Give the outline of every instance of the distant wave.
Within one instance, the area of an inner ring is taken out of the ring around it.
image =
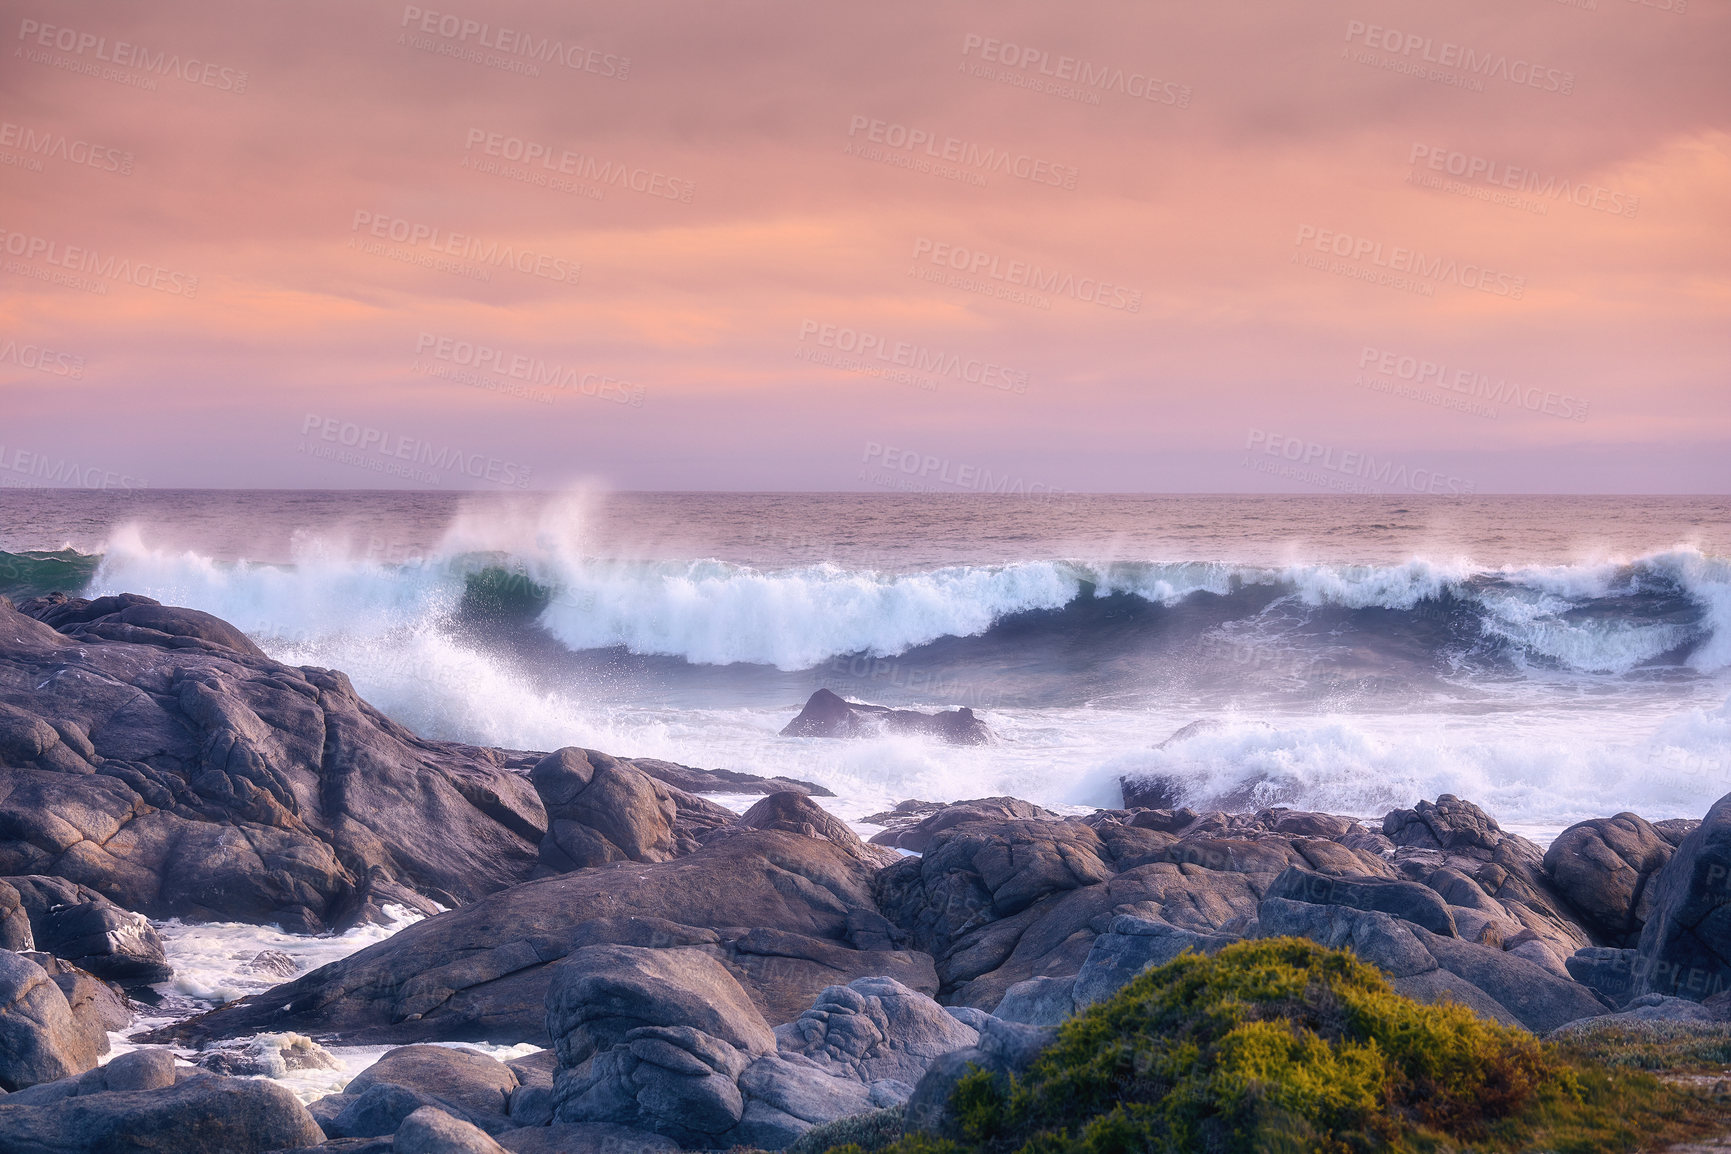
[[[1206,562],[1093,564],[1055,560],[884,573],[822,565],[765,570],[715,560],[627,561],[586,558],[569,551],[449,549],[407,564],[382,564],[309,545],[289,564],[220,563],[200,554],[151,549],[132,530],[116,533],[99,557],[64,551],[0,555],[0,591],[18,598],[48,591],[136,592],[214,612],[256,637],[292,642],[336,636],[373,637],[445,620],[539,628],[570,651],[615,649],[709,665],[744,663],[801,671],[847,655],[893,656],[950,639],[1117,644],[1135,630],[1241,663],[1263,663],[1324,645],[1362,644],[1421,651],[1435,664],[1493,660],[1521,668],[1615,675],[1659,663],[1708,673],[1731,665],[1731,561],[1683,547],[1621,563],[1494,569],[1419,560],[1388,566],[1308,565],[1268,568]]]

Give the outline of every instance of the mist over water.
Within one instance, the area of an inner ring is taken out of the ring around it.
[[[1443,502],[1371,497],[978,497],[726,494],[163,493],[0,494],[0,592],[137,592],[230,619],[279,660],[343,669],[374,704],[426,735],[539,750],[570,744],[824,782],[849,819],[910,796],[938,800],[1006,793],[1054,806],[1118,805],[1117,776],[1148,771],[1178,780],[1192,804],[1283,804],[1370,815],[1446,791],[1474,798],[1509,825],[1543,834],[1580,817],[1632,809],[1652,818],[1698,814],[1731,786],[1731,504],[1720,498],[1480,498]],[[988,748],[958,749],[906,738],[844,744],[776,735],[818,686],[886,705],[976,708],[1003,740]],[[1153,746],[1199,717],[1223,723],[1161,750]]]

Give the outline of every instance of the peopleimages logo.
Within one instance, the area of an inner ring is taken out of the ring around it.
[[[970,33],[964,36],[962,55],[980,60],[1034,73],[1091,92],[1110,91],[1136,99],[1182,108],[1189,107],[1192,91],[1188,85],[1162,80],[1148,73],[1096,64],[1066,55],[1053,56],[1045,50]],[[1063,87],[1053,87],[1052,91],[1065,94]]]
[[[1110,309],[1134,313],[1139,311],[1143,295],[1141,291],[1090,277],[1078,277],[1019,260],[1006,260],[990,252],[919,236],[914,242],[912,259],[977,278],[982,277],[1016,287],[1072,299]]]
[[[1248,433],[1247,450],[1290,463],[1299,479],[1307,479],[1303,473],[1320,470],[1334,477],[1322,480],[1330,486],[1358,492],[1374,492],[1371,487],[1432,494],[1472,494],[1477,487],[1473,481],[1421,468],[1410,468],[1405,464],[1357,450],[1347,450],[1252,427]],[[1246,461],[1259,471],[1272,473],[1276,470]],[[1346,483],[1336,485],[1334,478]]]
[[[350,231],[368,236],[472,263],[476,266],[508,267],[518,272],[559,283],[577,284],[582,267],[580,263],[495,241],[485,243],[477,237],[386,214],[356,209]]]
[[[802,343],[810,341],[819,347],[853,355],[866,365],[873,359],[884,366],[947,377],[1007,392],[1027,393],[1029,374],[989,361],[932,348],[878,334],[806,319],[802,323],[799,339]]]
[[[911,155],[918,153],[932,160],[962,165],[986,174],[998,173],[1035,183],[1071,190],[1076,188],[1078,169],[1021,153],[982,145],[951,136],[940,137],[931,130],[855,115],[850,120],[849,137]]]
[[[1413,61],[1458,70],[1461,75],[1474,80],[1499,79],[1512,84],[1568,95],[1573,93],[1575,77],[1572,72],[1543,66],[1520,58],[1512,59],[1505,53],[1483,52],[1447,40],[1439,42],[1429,35],[1409,33],[1358,20],[1348,20],[1345,41],[1387,54],[1403,62]],[[1379,63],[1372,58],[1363,63]]]
[[[0,346],[0,364],[10,363],[20,367],[52,375],[78,379],[83,377],[85,361],[82,356],[55,350],[42,345],[7,339]]]
[[[447,477],[483,480],[518,488],[527,488],[533,467],[404,435],[392,435],[389,431],[332,417],[306,414],[303,420],[301,454],[425,482],[440,483]],[[326,443],[326,447],[306,443],[316,434],[316,439]]]
[[[401,40],[416,48],[484,63],[494,63],[468,46],[501,54],[500,63],[518,64],[517,70],[538,74],[535,64],[555,63],[568,69],[623,81],[629,78],[630,58],[566,43],[558,39],[464,17],[405,5],[400,27],[428,36],[436,36],[447,44]]]
[[[29,261],[39,260],[58,269],[68,269],[78,283],[71,286],[105,295],[108,287],[99,281],[86,282],[77,273],[189,298],[196,298],[199,285],[199,277],[110,254],[105,258],[96,250],[83,246],[63,244],[60,240],[0,229],[0,252]],[[19,264],[15,269],[9,263],[7,271],[34,276],[28,265]],[[55,279],[49,275],[38,279]]]
[[[1454,283],[1463,287],[1515,300],[1522,299],[1527,278],[1498,271],[1473,263],[1440,256],[1427,256],[1423,251],[1398,245],[1386,247],[1381,241],[1301,224],[1293,245],[1301,247],[1308,242],[1315,251],[1358,263],[1367,262],[1375,268],[1398,274],[1410,274],[1428,281]]]
[[[164,51],[152,52],[143,46],[118,40],[110,44],[108,38],[66,27],[23,18],[17,38],[29,47],[55,50],[81,57],[88,53],[95,60],[157,76],[173,76],[187,83],[240,94],[247,90],[248,72]],[[101,74],[94,66],[67,59],[63,65],[45,53],[25,53],[32,62],[71,66],[66,70]]]
[[[669,176],[656,170],[601,160],[594,156],[480,128],[470,128],[464,150],[471,154],[478,150],[484,156],[522,164],[527,168],[539,167],[547,173],[570,177],[598,185],[624,188],[655,198],[691,203],[695,189],[694,182]]]
[[[1416,387],[1430,387],[1459,394],[1474,400],[1481,400],[1573,421],[1586,421],[1590,406],[1588,401],[1572,395],[1525,385],[1464,368],[1452,370],[1444,364],[1419,357],[1366,345],[1361,352],[1358,367],[1384,377],[1408,383]]]
[[[133,168],[133,154],[118,148],[93,143],[85,140],[70,138],[60,133],[40,131],[7,120],[0,123],[0,147],[16,149],[35,158],[47,158],[121,175],[131,175]]]
[[[1407,182],[1423,184],[1421,168],[1459,178],[1464,181],[1556,200],[1561,199],[1577,206],[1633,219],[1639,208],[1639,197],[1611,190],[1603,186],[1543,175],[1535,170],[1449,149],[1443,146],[1414,143],[1409,154],[1409,163],[1414,166]]]
[[[461,338],[422,331],[417,337],[415,353],[452,365],[521,382],[527,387],[553,389],[639,407],[643,404],[645,388],[619,379]]]

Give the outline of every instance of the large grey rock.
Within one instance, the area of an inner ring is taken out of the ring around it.
[[[1437,934],[1450,937],[1458,936],[1455,923],[1447,905],[1437,891],[1425,885],[1409,881],[1332,877],[1297,867],[1289,867],[1276,878],[1264,895],[1324,905],[1339,905],[1384,912]]]
[[[1645,994],[1632,999],[1617,1012],[1579,1019],[1561,1027],[1555,1032],[1563,1035],[1606,1026],[1632,1026],[1650,1023],[1680,1023],[1698,1025],[1716,1025],[1727,1021],[1727,1016],[1705,1003],[1659,994]]]
[[[357,1091],[334,1095],[315,1104],[320,1108],[312,1112],[326,1134],[334,1138],[373,1138],[395,1134],[405,1120],[417,1110],[428,1107],[439,1108],[439,1101],[430,1095],[406,1086],[382,1082],[373,1084]]]
[[[62,990],[41,966],[15,952],[0,949],[0,1090],[12,1091],[76,1074],[95,1065],[102,1048],[86,1029],[80,1027]]]
[[[1043,1026],[1057,1026],[1075,1013],[1077,1008],[1074,996],[1076,978],[1046,976],[1027,979],[1011,986],[993,1011],[994,1015],[1007,1021]]]
[[[530,776],[547,810],[548,830],[539,847],[538,877],[619,861],[664,862],[698,847],[698,836],[731,820],[732,814],[718,806],[668,786],[631,763],[601,752],[571,747],[548,755],[535,765]]]
[[[499,1144],[514,1154],[677,1154],[682,1148],[671,1139],[655,1133],[606,1124],[557,1124],[520,1128],[496,1136]]]
[[[133,1021],[133,1006],[123,990],[116,984],[104,981],[63,959],[39,951],[23,955],[42,967],[66,997],[75,1023],[98,1054],[107,1053],[109,1048],[108,1034],[112,1031],[123,1031]]]
[[[745,1102],[738,1126],[730,1137],[732,1141],[772,1150],[787,1146],[815,1125],[874,1109],[870,1086],[857,1080],[829,1073],[805,1061],[792,1060],[780,1055],[769,1055],[758,1059],[742,1073],[737,1082]]]
[[[1676,848],[1649,823],[1637,815],[1625,812],[1612,817],[1581,822],[1563,831],[1545,852],[1544,864],[1558,890],[1591,930],[1613,945],[1633,945],[1650,911],[1649,881],[1671,858]]]
[[[1381,969],[1399,992],[1430,1002],[1447,995],[1501,1020],[1511,1020],[1538,1034],[1581,1017],[1604,1013],[1611,1007],[1588,988],[1535,963],[1494,948],[1438,935],[1379,911],[1302,902],[1270,896],[1261,905],[1257,929],[1258,936],[1304,936],[1325,946],[1352,950],[1360,959]]]
[[[572,1068],[600,1050],[625,1043],[632,1032],[647,1027],[696,1030],[745,1054],[757,1056],[775,1049],[775,1037],[743,989],[728,970],[708,954],[692,949],[656,949],[598,945],[577,950],[559,966],[547,996],[546,1013],[561,1067]]]
[[[274,663],[231,627],[212,617],[127,595],[88,602],[56,596],[26,603],[24,613],[0,601],[0,869],[0,875],[51,875],[89,887],[125,909],[154,916],[234,919],[315,931],[369,916],[375,883],[393,883],[448,905],[469,901],[528,876],[545,826],[545,812],[525,774],[534,757],[421,739],[366,705],[341,673]]]
[[[1701,1000],[1731,989],[1731,794],[1713,804],[1702,823],[1682,840],[1672,858],[1651,881],[1651,909],[1638,941],[1642,965],[1640,991]]]
[[[486,1132],[435,1107],[423,1107],[410,1115],[394,1135],[393,1154],[506,1154],[505,1148],[492,1140]]]
[[[176,1061],[171,1051],[159,1048],[145,1048],[119,1055],[105,1065],[95,1067],[80,1074],[34,1085],[0,1099],[10,1105],[46,1105],[72,1097],[114,1091],[130,1091],[158,1089],[173,1085],[177,1078]]]
[[[703,949],[725,960],[769,1019],[787,1022],[805,1010],[823,989],[867,974],[890,974],[911,987],[935,994],[937,981],[929,956],[910,952],[852,949],[848,939],[864,913],[877,917],[870,889],[877,853],[842,826],[832,840],[781,829],[742,829],[667,863],[624,862],[532,881],[407,927],[389,939],[264,993],[152,1035],[151,1040],[201,1045],[212,1039],[288,1029],[316,1037],[339,1033],[352,1043],[470,1040],[549,1045],[544,1007],[553,964],[583,946],[603,944]]]
[[[1642,965],[1640,952],[1635,949],[1622,949],[1610,947],[1586,947],[1576,952],[1565,963],[1570,976],[1619,1007],[1637,996]]]
[[[556,1051],[547,1048],[506,1063],[518,1081],[518,1088],[511,1093],[509,1101],[509,1118],[518,1128],[544,1126],[552,1121],[554,1104],[553,1089],[553,1077],[558,1067]]]
[[[28,917],[36,949],[58,956],[98,977],[126,985],[145,985],[166,980],[173,975],[160,937],[145,917],[117,906],[91,888],[57,877],[37,875],[6,879]]]
[[[887,977],[870,977],[824,990],[811,1007],[793,1021],[774,1029],[779,1049],[783,1054],[797,1054],[825,1071],[866,1084],[887,1079],[915,1085],[931,1062],[942,1054],[975,1045],[978,1031],[959,1021],[928,996]]]
[[[357,1095],[376,1085],[394,1085],[408,1088],[448,1111],[493,1132],[510,1128],[509,1101],[519,1084],[515,1072],[492,1057],[469,1049],[428,1045],[411,1045],[392,1050],[354,1077],[345,1088],[346,1094]]]
[[[169,1085],[147,1089],[80,1094],[42,1105],[17,1104],[0,1097],[0,1130],[8,1154],[224,1154],[254,1154],[320,1144],[325,1138],[311,1117],[286,1088],[272,1081],[199,1075]]]
[[[17,952],[31,951],[35,948],[32,926],[18,891],[7,881],[0,879],[0,948]]]
[[[1539,848],[1527,839],[1503,831],[1496,820],[1471,803],[1445,793],[1434,803],[1421,801],[1411,810],[1396,810],[1384,817],[1383,831],[1393,847],[1394,864],[1401,875],[1438,891],[1445,898],[1461,935],[1480,944],[1495,946],[1567,977],[1566,960],[1583,947],[1597,944],[1554,884]]]
[[[1200,933],[1174,926],[1160,919],[1121,915],[1112,919],[1108,931],[1097,937],[1073,984],[1072,1001],[1074,1011],[1104,1001],[1145,970],[1165,964],[1187,951],[1208,955],[1237,939],[1236,935]]]
[[[1253,917],[1263,889],[1288,865],[1333,861],[1356,873],[1385,867],[1335,842],[1272,833],[1273,812],[1248,817],[1241,828],[1223,820],[1194,838],[1134,824],[1142,816],[1111,811],[1082,821],[1018,820],[967,823],[936,833],[922,858],[906,858],[879,873],[873,886],[880,908],[914,946],[934,954],[943,1001],[986,1008],[996,1007],[1012,985],[1035,978],[1075,978],[1097,937],[1121,913],[1160,920],[1197,933],[1234,933]]]
[[[1471,943],[1420,932],[1421,938],[1441,967],[1483,990],[1532,1032],[1542,1034],[1571,1020],[1603,1014],[1613,1007],[1587,987],[1555,973],[1551,969],[1508,952]]]
[[[553,1037],[561,1068],[554,1077],[555,1117],[563,1123],[598,1122],[651,1130],[690,1144],[712,1142],[738,1125],[745,1105],[736,1081],[752,1061],[775,1050],[775,1037],[737,980],[711,956],[698,950],[595,946],[577,950],[560,965],[547,995],[547,1030]]]
[[[717,793],[738,795],[765,794],[784,791],[798,792],[817,797],[833,797],[832,791],[816,783],[783,777],[765,777],[729,770],[700,769],[658,759],[637,757],[630,759],[632,765],[655,779],[686,793],[694,794]]]
[[[1019,799],[1008,797],[993,797],[940,805],[916,802],[903,804],[910,807],[905,815],[899,812],[874,815],[862,820],[889,827],[870,838],[870,844],[923,853],[937,834],[959,825],[975,822],[1034,819],[1059,820],[1058,814]]]

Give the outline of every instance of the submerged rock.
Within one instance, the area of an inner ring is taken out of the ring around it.
[[[954,745],[984,745],[994,740],[990,730],[966,707],[934,714],[847,701],[828,689],[818,689],[808,700],[798,716],[781,731],[781,736],[800,737],[850,738],[908,734],[933,737]]]
[[[341,1063],[324,1048],[303,1035],[284,1033],[262,1035],[245,1041],[242,1045],[210,1048],[200,1053],[195,1060],[196,1066],[214,1073],[233,1076],[262,1076],[279,1078],[290,1072],[307,1069],[341,1069]]]

